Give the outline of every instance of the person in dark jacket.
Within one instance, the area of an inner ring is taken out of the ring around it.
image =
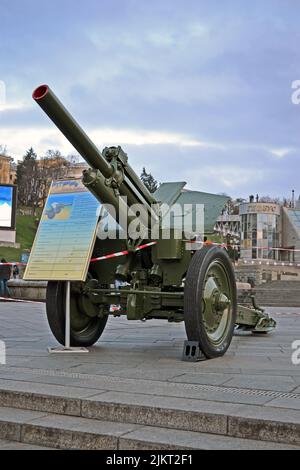
[[[18,279],[19,277],[19,269],[17,264],[13,265],[13,272],[12,270],[13,277],[14,279]]]
[[[0,290],[1,296],[5,297],[9,297],[9,293],[7,285],[7,283],[11,276],[11,267],[6,261],[3,257],[1,260],[0,269]]]

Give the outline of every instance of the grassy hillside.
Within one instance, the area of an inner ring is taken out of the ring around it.
[[[17,231],[16,242],[21,244],[21,248],[19,249],[4,247],[0,247],[0,259],[4,258],[8,261],[19,261],[21,253],[24,249],[30,249],[32,245],[36,231],[37,227],[36,221],[36,217],[30,216],[22,216],[18,215],[16,224]]]

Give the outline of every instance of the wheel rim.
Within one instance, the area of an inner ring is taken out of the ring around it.
[[[202,312],[203,322],[206,334],[212,344],[216,346],[220,345],[226,337],[231,324],[233,298],[233,294],[230,280],[228,277],[226,269],[221,260],[214,260],[209,266],[205,276],[202,294]]]
[[[97,327],[98,323],[99,323],[98,310],[97,306],[91,302],[87,296],[78,293],[73,291],[71,284],[70,307],[70,325],[71,335],[74,337],[79,337],[81,338],[88,334]],[[64,294],[62,300],[64,303],[65,296]]]

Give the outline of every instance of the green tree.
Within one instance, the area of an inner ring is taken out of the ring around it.
[[[143,167],[143,169],[142,173],[140,177],[143,183],[149,191],[150,193],[154,193],[158,188],[159,184],[158,183],[154,178],[151,173],[147,173],[145,167]]]
[[[23,206],[35,208],[36,206],[35,202],[36,200],[37,182],[38,168],[37,159],[37,155],[32,147],[24,154],[23,161],[18,163],[17,168],[17,174],[18,196],[18,202]]]

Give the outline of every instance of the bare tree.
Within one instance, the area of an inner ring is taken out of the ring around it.
[[[83,161],[82,157],[78,154],[69,154],[68,156],[67,154],[66,160],[71,164],[75,164],[79,163]]]
[[[0,144],[0,155],[6,156],[7,154],[7,146],[5,145]]]
[[[46,158],[62,158],[62,156],[61,152],[57,149],[51,149],[47,150],[46,154]]]
[[[58,150],[54,151],[49,150],[46,157],[40,159],[38,163],[37,186],[35,196],[35,200],[38,201],[38,205],[42,206],[45,204],[51,182],[58,179],[66,177],[68,168],[70,164],[61,154]]]
[[[258,198],[258,202],[267,203],[280,204],[281,201],[279,197],[272,197],[268,195],[264,195],[266,196],[261,196]]]
[[[18,198],[20,205],[32,208],[33,214],[35,214],[37,208],[42,207],[45,203],[51,182],[52,181],[66,176],[69,163],[61,154],[59,151],[48,151],[46,157],[39,159],[38,158],[32,147],[26,153],[22,161],[18,163],[17,170]]]

